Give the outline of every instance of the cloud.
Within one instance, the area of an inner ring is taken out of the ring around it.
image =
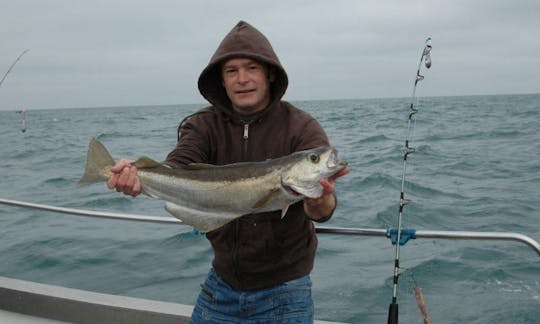
[[[28,0],[7,2],[0,13],[0,37],[2,44],[0,55],[0,73],[4,73],[16,57],[26,48],[32,49],[17,65],[0,89],[0,109],[15,109],[19,107],[46,108],[195,103],[203,102],[196,87],[196,80],[224,35],[241,19],[248,21],[263,32],[271,41],[290,77],[290,85],[285,99],[294,100],[409,96],[423,41],[428,36],[433,37],[433,67],[426,78],[421,95],[455,95],[540,92],[540,44],[537,40],[540,23],[537,18],[540,7],[538,1],[421,1],[300,1],[286,2],[264,1],[127,1],[123,0],[82,2],[54,0],[48,1]]]

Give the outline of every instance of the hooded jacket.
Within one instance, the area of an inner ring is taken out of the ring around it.
[[[307,113],[282,100],[288,84],[287,75],[272,47],[264,35],[248,23],[240,21],[225,37],[199,77],[198,86],[201,94],[210,102],[210,106],[186,118],[179,126],[179,140],[175,149],[169,154],[165,163],[174,167],[196,162],[219,165],[250,161],[262,161],[287,155],[297,151],[329,145],[327,136],[317,121]],[[279,211],[245,215],[221,227],[205,234],[214,249],[214,258],[212,265],[219,276],[234,288],[240,290],[252,290],[266,288],[306,275],[312,270],[317,243],[314,226],[304,211],[302,201],[290,206],[283,220]],[[253,116],[242,116],[235,112],[222,84],[221,66],[226,60],[239,57],[253,59],[268,65],[275,73],[275,78],[271,85],[271,99],[267,108]]]

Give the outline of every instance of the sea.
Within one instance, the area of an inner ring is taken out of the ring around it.
[[[540,94],[512,95],[421,97],[414,103],[418,111],[408,128],[410,98],[359,99],[292,102],[317,118],[326,131],[332,144],[349,163],[351,172],[336,183],[339,204],[332,219],[319,226],[384,229],[397,228],[403,169],[405,173],[404,195],[408,203],[402,212],[403,227],[419,230],[516,232],[540,242]],[[193,305],[214,256],[206,237],[184,225],[151,223],[84,217],[0,204],[0,276],[111,294]],[[186,116],[202,108],[205,104],[108,107],[67,109],[27,110],[25,133],[20,131],[22,115],[13,111],[0,111],[0,198],[86,210],[169,217],[161,201],[144,196],[126,197],[99,184],[82,187],[77,185],[84,168],[88,143],[93,136],[103,142],[115,158],[136,158],[143,155],[162,161],[175,145],[178,124]],[[414,287],[422,288],[431,323],[537,323],[540,316],[540,255],[528,245],[516,241],[416,238],[401,246],[399,255],[400,273],[397,289],[400,323],[423,323],[413,292]],[[320,233],[315,266],[312,274],[316,319],[352,323],[386,323],[393,292],[395,246],[384,236],[378,237]],[[410,146],[415,148],[403,167],[404,143],[410,128]]]

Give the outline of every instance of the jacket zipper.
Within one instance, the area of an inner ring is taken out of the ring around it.
[[[248,150],[249,129],[249,123],[245,123],[244,126],[243,138],[244,140],[244,158],[247,158]]]
[[[231,252],[231,256],[233,265],[234,273],[238,283],[242,286],[243,282],[240,275],[237,255],[239,242],[238,243],[239,229],[240,224],[238,220],[235,220],[232,225],[233,225],[233,230],[234,236],[232,244]],[[249,127],[250,123],[244,123],[243,137],[244,147],[244,152],[243,161],[247,160],[248,154]]]

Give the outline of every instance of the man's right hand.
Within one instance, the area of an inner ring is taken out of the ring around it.
[[[120,159],[111,169],[113,175],[108,179],[107,183],[108,189],[115,189],[119,192],[123,192],[125,195],[129,195],[134,197],[138,195],[141,191],[141,186],[139,177],[137,175],[137,168],[131,164],[133,161],[126,159]]]

